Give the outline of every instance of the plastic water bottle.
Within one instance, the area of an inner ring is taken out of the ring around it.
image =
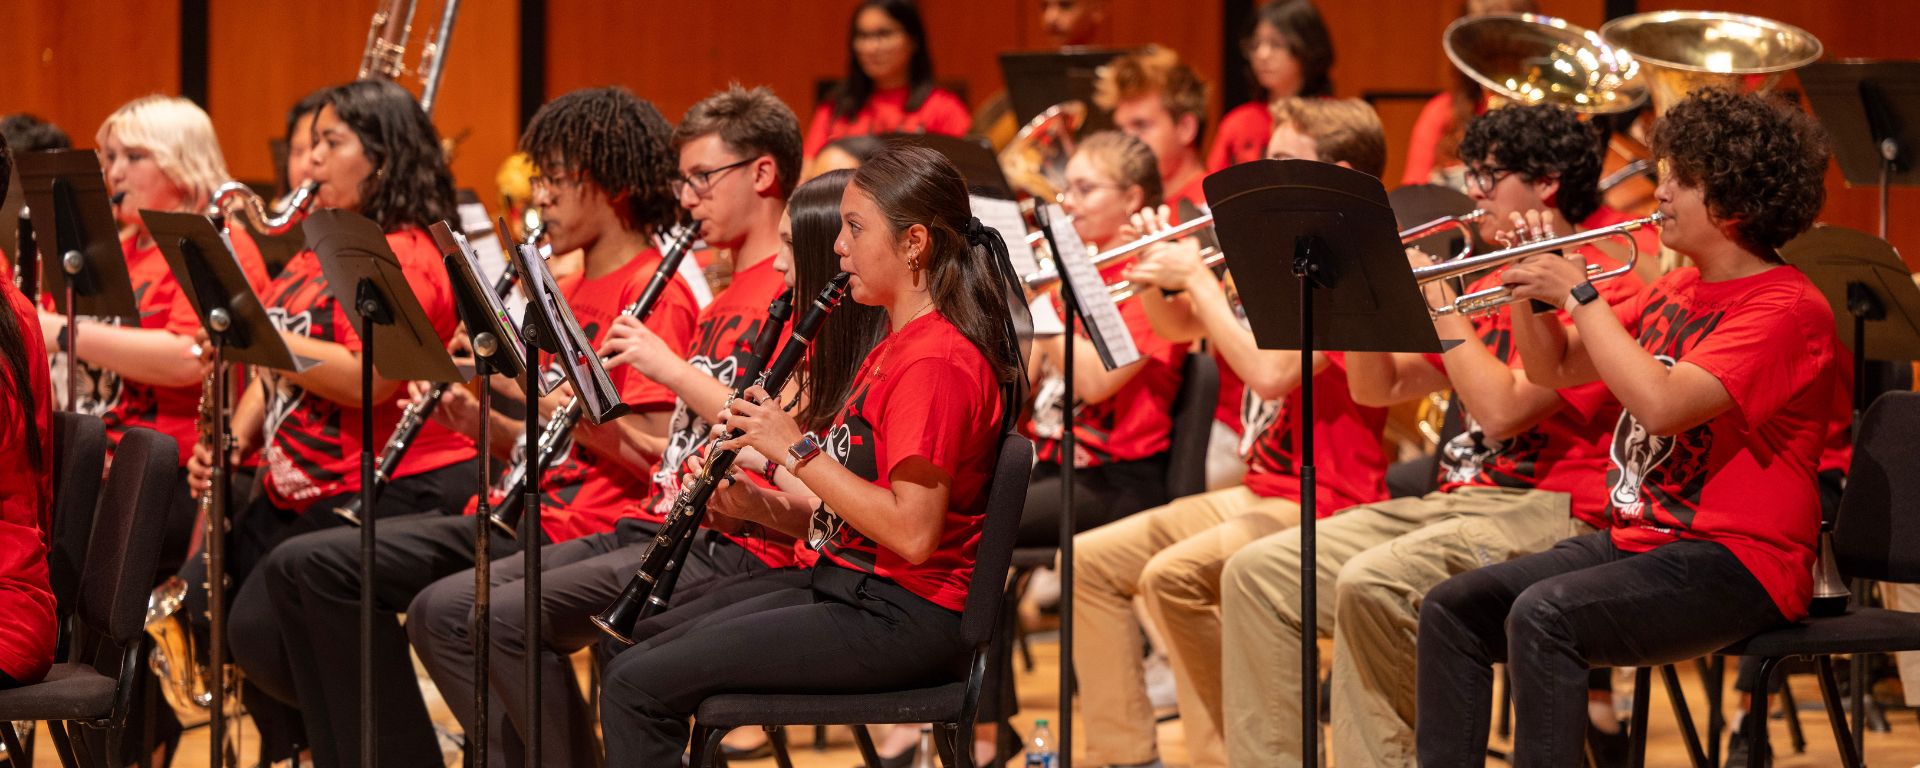
[[[921,726],[919,746],[912,764],[913,768],[938,768],[939,762],[935,755],[936,749],[931,726]]]
[[[1048,726],[1048,719],[1039,719],[1029,740],[1025,755],[1027,768],[1053,768],[1058,763],[1055,743]]]

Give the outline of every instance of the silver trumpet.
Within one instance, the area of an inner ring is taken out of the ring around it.
[[[1413,270],[1416,282],[1422,285],[1438,280],[1453,278],[1504,265],[1533,255],[1557,251],[1609,239],[1621,240],[1629,252],[1622,266],[1601,272],[1597,266],[1589,265],[1589,280],[1595,282],[1613,279],[1632,272],[1638,257],[1638,247],[1630,234],[1647,226],[1660,226],[1664,221],[1664,215],[1657,212],[1645,217],[1609,226],[1536,241],[1481,255],[1457,259]],[[1511,288],[1503,285],[1459,296],[1452,304],[1429,308],[1431,315],[1437,317],[1455,313],[1469,315],[1496,309],[1515,300]]]

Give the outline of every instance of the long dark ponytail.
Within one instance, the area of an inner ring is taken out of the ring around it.
[[[815,335],[802,382],[803,402],[796,418],[806,429],[817,430],[829,427],[849,395],[861,362],[889,331],[885,309],[843,300]],[[827,172],[798,186],[788,201],[788,214],[791,221],[795,297],[815,297],[839,269],[834,244],[841,226],[841,198],[854,172],[844,169]]]
[[[42,443],[35,411],[29,354],[22,328],[14,310],[16,287],[9,283],[0,288],[0,359],[4,359],[9,387],[21,403],[22,421],[27,442],[26,448],[32,468],[37,471],[43,469],[44,458],[39,447]],[[0,199],[7,195],[12,169],[12,156],[4,139],[0,137]],[[27,303],[23,295],[18,300],[22,305]]]
[[[897,234],[918,223],[927,228],[931,242],[925,268],[933,304],[986,358],[1009,398],[1004,403],[1004,410],[1011,415],[1025,399],[1026,376],[1020,339],[1025,303],[1001,236],[972,216],[967,187],[959,171],[941,153],[922,147],[896,144],[874,156],[854,172],[852,183],[873,198]]]

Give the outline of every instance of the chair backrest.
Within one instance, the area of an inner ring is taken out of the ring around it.
[[[122,647],[138,639],[144,630],[144,617],[157,565],[166,519],[177,484],[177,444],[174,438],[149,429],[137,428],[126,431],[116,448],[114,462],[105,481],[81,579],[77,612],[82,626],[97,639]]]
[[[1033,461],[1033,444],[1018,433],[1003,436],[994,474],[987,492],[985,518],[962,618],[962,637],[969,647],[977,647],[990,640],[1006,594],[1005,584],[1028,488]]]
[[[1182,367],[1181,384],[1172,406],[1172,430],[1169,450],[1166,486],[1169,500],[1206,491],[1206,459],[1219,392],[1219,373],[1212,354],[1195,350],[1188,354]]]
[[[1905,583],[1920,583],[1920,392],[1890,392],[1874,401],[1861,418],[1846,485],[1835,522],[1834,547],[1840,571],[1846,576]]]
[[[51,544],[48,555],[51,588],[57,603],[57,616],[62,625],[74,613],[85,556],[93,527],[104,465],[107,442],[103,421],[95,416],[56,411],[53,415],[55,473],[54,478]]]

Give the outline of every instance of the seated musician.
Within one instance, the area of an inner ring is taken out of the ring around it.
[[[1693,262],[1658,279],[1639,299],[1610,307],[1593,299],[1579,259],[1542,253],[1508,269],[1503,278],[1519,297],[1561,305],[1573,319],[1570,327],[1515,310],[1514,336],[1530,376],[1558,387],[1597,382],[1614,394],[1625,409],[1611,433],[1606,492],[1608,529],[1564,541],[1546,552],[1462,574],[1435,588],[1421,609],[1419,754],[1423,766],[1480,765],[1485,757],[1491,664],[1508,661],[1516,711],[1515,766],[1577,764],[1585,704],[1578,692],[1590,666],[1662,665],[1707,654],[1747,635],[1797,619],[1807,612],[1820,511],[1815,478],[1839,380],[1833,314],[1812,281],[1780,259],[1777,249],[1810,226],[1823,202],[1828,153],[1824,132],[1810,117],[1775,97],[1709,89],[1675,105],[1655,125],[1653,148],[1660,165],[1661,241]]]
[[[600,341],[619,312],[637,299],[663,258],[650,239],[678,217],[666,184],[673,171],[668,124],[652,106],[619,89],[592,89],[567,94],[542,109],[523,136],[523,147],[565,150],[534,159],[542,171],[535,193],[555,251],[584,250],[584,270],[560,281],[560,291],[591,340]],[[257,657],[254,663],[291,678],[318,761],[351,760],[360,742],[358,677],[341,671],[356,669],[360,558],[359,531],[343,528],[292,538],[264,562],[264,598],[275,618],[283,660]],[[507,556],[523,545],[564,541],[612,529],[622,521],[627,500],[644,495],[650,484],[643,463],[632,461],[619,448],[626,443],[618,431],[628,427],[664,437],[673,397],[665,388],[626,372],[614,372],[614,385],[635,413],[596,429],[575,431],[572,449],[545,466],[542,483],[541,543],[496,539],[493,551]],[[382,523],[374,568],[377,582],[375,679],[411,679],[411,663],[396,620],[418,591],[440,578],[473,566],[473,519],[428,512]],[[374,692],[382,726],[376,746],[383,763],[413,765],[439,761],[439,749],[416,685],[382,685]],[[684,348],[696,311],[691,292],[677,278],[667,284],[649,322],[670,347]],[[384,93],[379,104],[427,128],[418,106],[397,87],[378,86]],[[324,158],[340,134],[324,110],[316,124],[322,140],[314,152]],[[550,417],[571,390],[564,385],[536,403]],[[323,159],[314,177],[334,182]],[[377,86],[356,82],[346,92]],[[410,462],[421,449],[417,445],[405,455]],[[493,433],[517,434],[503,425]]]
[[[1422,107],[1411,132],[1401,184],[1409,185],[1430,183],[1466,190],[1465,165],[1459,146],[1467,126],[1473,119],[1487,111],[1489,93],[1462,69],[1454,67],[1449,89],[1434,96]],[[1536,0],[1461,0],[1459,17],[1468,18],[1497,14],[1539,13]]]
[[[1342,765],[1413,766],[1413,632],[1419,595],[1454,573],[1548,548],[1566,536],[1603,525],[1600,480],[1605,458],[1605,432],[1618,408],[1601,386],[1554,388],[1531,383],[1511,344],[1509,312],[1527,312],[1521,303],[1468,319],[1449,312],[1434,321],[1439,337],[1462,341],[1442,356],[1348,352],[1346,374],[1354,401],[1384,407],[1451,386],[1467,415],[1464,433],[1442,447],[1440,491],[1421,497],[1399,498],[1344,509],[1318,525],[1318,627],[1333,636],[1331,753]],[[1301,719],[1315,714],[1300,712],[1300,535],[1294,528],[1255,541],[1229,559],[1222,577],[1224,728],[1231,763],[1301,765]],[[1461,146],[1472,162],[1474,201],[1491,214],[1481,230],[1498,241],[1521,211],[1539,210],[1561,232],[1597,205],[1601,146],[1591,126],[1553,107],[1516,107],[1493,111],[1471,124]],[[1601,284],[1615,300],[1625,301],[1639,290],[1630,277]],[[1430,283],[1427,302],[1452,301]],[[1500,285],[1497,272],[1475,283],[1474,289]]]
[[[1135,52],[1119,56],[1101,68],[1094,99],[1099,108],[1111,111],[1117,129],[1144,142],[1156,159],[1162,195],[1158,195],[1177,212],[1182,200],[1204,210],[1206,201],[1200,184],[1207,171],[1199,148],[1205,136],[1208,85],[1170,49],[1151,44]]]
[[[1312,0],[1269,0],[1261,4],[1241,40],[1240,49],[1253,84],[1254,98],[1223,115],[1207,157],[1206,168],[1209,173],[1234,165],[1264,157],[1275,126],[1274,107],[1279,100],[1295,97],[1325,98],[1333,95],[1329,71],[1335,58],[1331,36]]]
[[[954,136],[964,135],[971,125],[971,116],[961,98],[936,85],[932,57],[920,11],[914,0],[863,0],[854,10],[849,29],[847,73],[812,117],[804,146],[805,157],[811,161],[827,143],[841,136],[892,133],[933,133]]]
[[[632,514],[606,530],[550,544],[542,551],[544,646],[534,650],[543,662],[543,765],[568,766],[591,763],[598,750],[590,708],[575,683],[570,656],[603,636],[588,619],[611,603],[625,585],[678,493],[682,461],[703,443],[710,427],[700,414],[717,414],[743,369],[775,297],[786,287],[774,261],[780,246],[778,224],[801,163],[797,118],[769,90],[732,88],[710,96],[690,109],[670,141],[678,149],[678,171],[669,183],[709,244],[734,253],[732,280],[696,316],[689,341],[671,343],[633,317],[615,317],[601,344],[610,372],[666,387],[675,398],[670,429],[664,437],[641,431],[610,443],[623,463],[652,465],[643,494],[608,501],[632,506]],[[420,592],[408,610],[407,633],[457,720],[472,733],[474,716],[473,643],[470,624],[475,594],[474,573],[463,571],[446,576]],[[488,730],[498,754],[520,754],[520,734],[531,716],[525,673],[528,650],[523,557],[511,556],[494,563],[490,571],[493,712],[509,716]],[[756,531],[744,536],[705,535],[681,568],[678,584],[692,593],[701,582],[738,573],[760,574],[794,564],[794,540]],[[592,101],[563,99],[552,103],[521,144],[542,168],[600,168],[590,148],[604,142],[590,122]],[[461,389],[445,394],[441,409],[463,421],[476,420],[477,400]],[[582,424],[580,434],[602,431]]]
[[[819,503],[767,493],[751,482],[722,482],[709,512],[804,536],[820,553],[810,584],[720,606],[712,593],[679,609],[704,611],[701,618],[661,633],[608,665],[600,707],[610,765],[673,765],[688,740],[688,720],[701,700],[715,693],[758,690],[819,693],[867,691],[962,678],[970,652],[959,632],[999,438],[1010,425],[1007,410],[1020,401],[1024,375],[1004,294],[1010,289],[997,234],[971,219],[966,187],[957,170],[937,153],[912,146],[887,149],[856,171],[842,201],[843,228],[835,248],[851,275],[850,300],[887,309],[890,331],[861,363],[844,412],[822,440],[831,459],[814,456],[798,424],[757,387],[732,403],[722,423],[744,434],[719,446],[723,450],[751,447],[763,456],[784,457],[783,468],[817,494]],[[712,663],[717,659],[750,659],[750,663]]]
[[[1219,573],[1226,558],[1249,542],[1299,523],[1299,481],[1294,468],[1301,404],[1297,353],[1259,349],[1240,316],[1231,289],[1204,267],[1190,241],[1156,246],[1125,277],[1145,289],[1141,301],[1155,320],[1155,330],[1181,341],[1207,337],[1224,363],[1246,373],[1250,439],[1242,442],[1250,465],[1244,485],[1191,496],[1083,533],[1076,538],[1075,661],[1087,726],[1087,760],[1096,765],[1150,765],[1156,758],[1154,713],[1140,669],[1141,629],[1132,604],[1140,596],[1170,649],[1189,757],[1197,767],[1226,765],[1220,730]],[[1342,354],[1315,355],[1318,494],[1321,513],[1383,499],[1385,459],[1379,440],[1386,410],[1355,405],[1349,394]],[[1385,138],[1373,109],[1358,100],[1282,99],[1276,106],[1278,123],[1268,152],[1273,156],[1332,162],[1376,175],[1385,164]],[[1259,404],[1284,400],[1277,409]]]
[[[0,690],[39,682],[53,665],[56,643],[55,599],[50,584],[47,558],[50,542],[54,467],[51,388],[46,344],[33,330],[37,310],[9,279],[0,283],[0,406],[0,461],[11,470],[0,474],[0,614],[9,618],[0,624]],[[4,198],[11,178],[13,159],[4,140],[0,140],[0,198]]]

